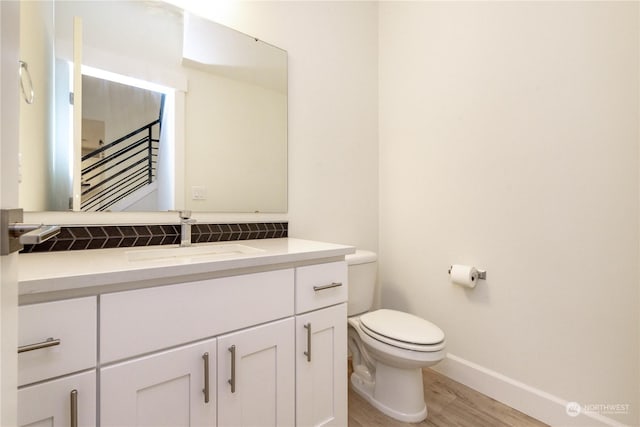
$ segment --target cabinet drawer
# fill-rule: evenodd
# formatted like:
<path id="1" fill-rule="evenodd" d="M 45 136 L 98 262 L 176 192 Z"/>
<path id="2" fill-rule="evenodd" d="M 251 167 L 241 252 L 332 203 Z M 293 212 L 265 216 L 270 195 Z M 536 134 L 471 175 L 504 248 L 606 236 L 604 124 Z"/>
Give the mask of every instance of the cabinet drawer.
<path id="1" fill-rule="evenodd" d="M 18 353 L 18 380 L 19 386 L 93 367 L 96 363 L 97 341 L 97 313 L 95 296 L 75 299 L 30 305 L 18 307 L 18 346 L 25 350 L 25 346 L 45 342 L 49 339 L 59 340 L 59 344 L 53 346 L 28 350 Z"/>
<path id="2" fill-rule="evenodd" d="M 343 261 L 300 267 L 296 269 L 296 313 L 301 313 L 336 304 L 347 301 L 348 294 L 347 273 L 347 263 Z"/>
<path id="3" fill-rule="evenodd" d="M 292 269 L 215 279 L 101 295 L 100 337 L 102 362 L 109 362 L 214 336 L 222 333 L 293 315 L 294 308 L 294 275 Z"/>
<path id="4" fill-rule="evenodd" d="M 96 425 L 96 371 L 90 371 L 25 387 L 18 390 L 17 394 L 18 404 L 18 412 L 17 416 L 18 426 L 32 427 L 37 426 L 66 427 L 71 425 L 71 413 L 75 412 L 79 426 L 88 427 Z M 74 390 L 76 405 L 72 408 L 72 392 Z"/>

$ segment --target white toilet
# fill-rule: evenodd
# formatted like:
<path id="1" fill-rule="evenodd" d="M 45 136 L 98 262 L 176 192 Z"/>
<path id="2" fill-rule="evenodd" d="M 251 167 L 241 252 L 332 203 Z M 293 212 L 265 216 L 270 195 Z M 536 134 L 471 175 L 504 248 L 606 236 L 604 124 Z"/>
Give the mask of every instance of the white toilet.
<path id="1" fill-rule="evenodd" d="M 355 254 L 345 256 L 348 266 L 349 291 L 348 304 L 348 347 L 352 356 L 354 372 L 351 376 L 351 384 L 355 391 L 386 415 L 404 422 L 420 422 L 426 418 L 427 410 L 424 398 L 421 368 L 435 364 L 445 357 L 445 339 L 443 331 L 435 325 L 419 317 L 399 311 L 384 309 L 369 311 L 372 306 L 377 272 L 376 253 L 358 250 Z"/>

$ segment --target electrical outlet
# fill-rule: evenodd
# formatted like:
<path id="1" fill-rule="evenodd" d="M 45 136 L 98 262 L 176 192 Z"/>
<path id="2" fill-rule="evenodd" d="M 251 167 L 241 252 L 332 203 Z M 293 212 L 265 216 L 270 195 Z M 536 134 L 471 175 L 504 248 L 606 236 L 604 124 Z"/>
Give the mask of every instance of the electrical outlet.
<path id="1" fill-rule="evenodd" d="M 202 186 L 192 186 L 192 200 L 206 200 L 206 187 Z"/>

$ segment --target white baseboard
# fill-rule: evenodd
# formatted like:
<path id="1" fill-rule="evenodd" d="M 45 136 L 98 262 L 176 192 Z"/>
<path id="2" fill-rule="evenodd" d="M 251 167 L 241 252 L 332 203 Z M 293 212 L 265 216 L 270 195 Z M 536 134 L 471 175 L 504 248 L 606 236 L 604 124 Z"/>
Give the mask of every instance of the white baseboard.
<path id="1" fill-rule="evenodd" d="M 552 426 L 584 427 L 609 426 L 622 427 L 625 425 L 598 413 L 582 412 L 576 416 L 570 416 L 567 412 L 568 401 L 520 382 L 451 354 L 448 354 L 444 360 L 431 368 L 448 377 L 528 415 Z"/>

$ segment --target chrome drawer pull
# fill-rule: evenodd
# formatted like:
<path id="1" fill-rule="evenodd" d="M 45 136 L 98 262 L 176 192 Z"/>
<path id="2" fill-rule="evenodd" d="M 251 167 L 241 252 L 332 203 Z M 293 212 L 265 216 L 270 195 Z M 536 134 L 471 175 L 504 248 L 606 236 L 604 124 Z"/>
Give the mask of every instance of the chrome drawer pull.
<path id="1" fill-rule="evenodd" d="M 209 373 L 209 353 L 205 352 L 202 357 L 204 361 L 204 387 L 203 391 L 204 395 L 204 402 L 209 404 L 210 396 Z"/>
<path id="2" fill-rule="evenodd" d="M 60 339 L 49 338 L 43 342 L 31 344 L 18 347 L 18 353 L 21 353 L 41 349 L 56 346 L 62 344 Z"/>
<path id="3" fill-rule="evenodd" d="M 78 401 L 77 403 L 78 391 L 75 389 L 70 392 L 70 427 L 78 427 Z"/>
<path id="4" fill-rule="evenodd" d="M 315 292 L 337 287 L 340 287 L 344 284 L 340 282 L 333 282 L 333 283 L 326 285 L 318 286 L 314 286 L 313 288 Z"/>
<path id="5" fill-rule="evenodd" d="M 228 380 L 228 382 L 231 386 L 231 393 L 235 393 L 236 380 L 235 365 L 236 353 L 236 349 L 235 345 L 233 345 L 228 349 L 231 353 L 231 379 Z"/>
<path id="6" fill-rule="evenodd" d="M 307 362 L 311 362 L 311 338 L 312 334 L 311 327 L 311 322 L 306 324 L 302 326 L 307 330 L 307 351 L 303 353 L 307 358 Z"/>

